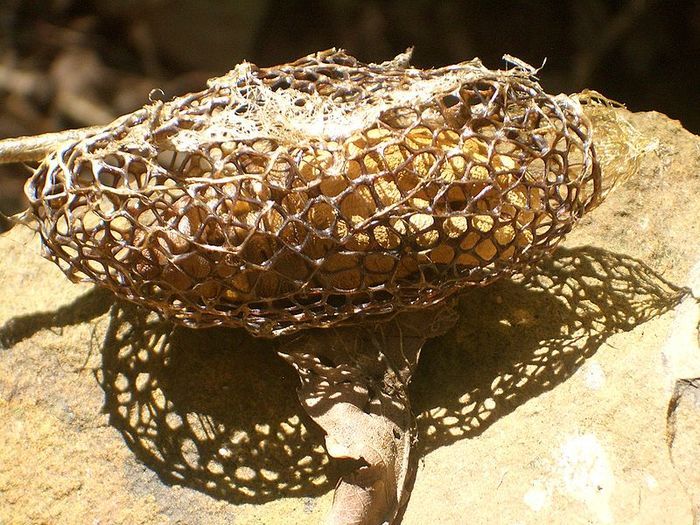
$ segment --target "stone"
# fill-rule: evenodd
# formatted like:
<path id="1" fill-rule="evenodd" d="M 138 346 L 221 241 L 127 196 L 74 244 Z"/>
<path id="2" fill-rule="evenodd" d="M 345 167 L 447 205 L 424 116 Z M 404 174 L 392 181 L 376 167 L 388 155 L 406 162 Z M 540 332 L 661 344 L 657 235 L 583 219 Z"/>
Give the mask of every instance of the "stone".
<path id="1" fill-rule="evenodd" d="M 700 289 L 700 140 L 666 117 L 654 112 L 631 115 L 634 123 L 656 144 L 637 176 L 615 191 L 597 210 L 585 217 L 559 250 L 525 277 L 466 291 L 459 300 L 460 320 L 449 333 L 426 344 L 410 389 L 418 425 L 420 467 L 403 523 L 563 523 L 567 522 L 669 524 L 698 521 L 700 481 L 695 474 L 699 440 L 697 380 L 700 374 L 698 319 Z M 328 460 L 322 432 L 306 415 L 295 397 L 298 380 L 293 369 L 274 354 L 273 344 L 231 329 L 190 330 L 172 325 L 86 285 L 71 284 L 54 265 L 40 257 L 38 239 L 19 226 L 0 239 L 0 441 L 0 523 L 320 523 L 331 504 L 332 490 L 344 467 Z"/>

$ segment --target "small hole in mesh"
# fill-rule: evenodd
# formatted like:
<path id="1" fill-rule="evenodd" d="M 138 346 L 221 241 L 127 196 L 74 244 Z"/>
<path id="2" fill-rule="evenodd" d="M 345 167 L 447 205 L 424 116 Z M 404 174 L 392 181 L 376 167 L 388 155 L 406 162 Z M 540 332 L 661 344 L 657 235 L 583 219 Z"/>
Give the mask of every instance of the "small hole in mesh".
<path id="1" fill-rule="evenodd" d="M 92 168 L 90 164 L 84 164 L 79 167 L 75 176 L 75 181 L 78 186 L 85 187 L 93 184 L 94 180 L 94 174 Z"/>
<path id="2" fill-rule="evenodd" d="M 326 356 L 322 355 L 318 355 L 317 357 L 318 361 L 322 366 L 330 368 L 334 368 L 335 364 L 331 359 Z"/>
<path id="3" fill-rule="evenodd" d="M 377 290 L 372 293 L 372 299 L 373 303 L 377 303 L 390 302 L 394 300 L 394 295 L 390 292 L 386 290 Z"/>
<path id="4" fill-rule="evenodd" d="M 487 119 L 479 119 L 472 122 L 472 128 L 474 131 L 487 138 L 491 138 L 495 137 L 496 133 L 496 128 L 493 122 Z"/>
<path id="5" fill-rule="evenodd" d="M 475 83 L 474 89 L 484 96 L 488 97 L 495 90 L 494 85 L 484 81 L 479 81 Z"/>
<path id="6" fill-rule="evenodd" d="M 105 187 L 116 188 L 121 178 L 116 174 L 105 170 L 101 170 L 98 174 L 98 183 Z"/>
<path id="7" fill-rule="evenodd" d="M 345 305 L 347 301 L 345 295 L 339 295 L 333 294 L 335 295 L 329 295 L 326 302 L 330 306 L 335 308 L 339 308 Z"/>
<path id="8" fill-rule="evenodd" d="M 171 150 L 160 151 L 157 157 L 158 164 L 167 170 L 172 171 L 180 171 L 180 170 L 185 162 L 189 158 L 189 154 L 184 152 L 179 152 Z"/>
<path id="9" fill-rule="evenodd" d="M 549 234 L 553 227 L 553 224 L 550 222 L 540 224 L 535 231 L 536 235 L 541 237 L 546 235 Z"/>
<path id="10" fill-rule="evenodd" d="M 456 105 L 460 102 L 461 99 L 457 96 L 453 94 L 449 94 L 449 95 L 443 97 L 442 101 L 445 107 L 448 108 L 452 107 Z"/>
<path id="11" fill-rule="evenodd" d="M 135 218 L 140 226 L 147 227 L 153 226 L 157 221 L 158 217 L 153 210 L 145 210 L 141 213 Z"/>
<path id="12" fill-rule="evenodd" d="M 120 249 L 113 255 L 115 259 L 120 262 L 124 262 L 129 257 L 130 253 L 130 252 L 129 248 L 125 247 L 124 247 Z"/>
<path id="13" fill-rule="evenodd" d="M 94 272 L 98 274 L 106 273 L 105 272 L 105 266 L 99 261 L 91 259 L 89 259 L 82 264 Z"/>
<path id="14" fill-rule="evenodd" d="M 62 245 L 61 250 L 66 257 L 70 259 L 74 259 L 78 257 L 78 252 L 74 247 L 66 245 Z"/>
<path id="15" fill-rule="evenodd" d="M 566 201 L 569 195 L 569 188 L 564 184 L 562 184 L 557 186 L 556 191 L 561 201 Z"/>
<path id="16" fill-rule="evenodd" d="M 70 223 L 65 215 L 61 215 L 56 221 L 55 226 L 55 230 L 58 234 L 63 235 L 68 235 L 70 229 Z"/>
<path id="17" fill-rule="evenodd" d="M 530 163 L 527 167 L 526 172 L 527 175 L 530 180 L 543 180 L 546 168 L 544 160 L 540 158 L 537 158 Z"/>
<path id="18" fill-rule="evenodd" d="M 63 196 L 65 193 L 65 189 L 63 183 L 58 183 L 50 186 L 45 192 L 45 197 L 52 197 Z"/>
<path id="19" fill-rule="evenodd" d="M 473 92 L 467 92 L 462 94 L 465 95 L 467 105 L 472 106 L 480 105 L 483 101 L 481 97 L 477 94 Z"/>
<path id="20" fill-rule="evenodd" d="M 281 77 L 273 83 L 270 87 L 271 90 L 276 91 L 282 89 L 287 89 L 291 87 L 291 80 L 285 77 Z"/>
<path id="21" fill-rule="evenodd" d="M 124 161 L 122 157 L 115 155 L 107 155 L 103 160 L 104 163 L 109 166 L 120 168 L 124 166 Z"/>
<path id="22" fill-rule="evenodd" d="M 99 201 L 97 208 L 102 214 L 108 215 L 114 212 L 116 208 L 115 202 L 112 200 L 111 196 L 107 194 L 103 194 Z"/>

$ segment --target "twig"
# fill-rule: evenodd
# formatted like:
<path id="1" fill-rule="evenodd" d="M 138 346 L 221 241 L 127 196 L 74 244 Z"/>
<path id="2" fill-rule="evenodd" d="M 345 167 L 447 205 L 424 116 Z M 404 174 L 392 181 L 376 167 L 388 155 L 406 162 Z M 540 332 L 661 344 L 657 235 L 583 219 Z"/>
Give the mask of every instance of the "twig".
<path id="1" fill-rule="evenodd" d="M 40 135 L 11 138 L 0 140 L 0 164 L 25 162 L 40 161 L 60 145 L 65 142 L 75 140 L 79 140 L 96 134 L 105 128 L 102 126 L 92 126 L 59 132 L 42 134 Z"/>

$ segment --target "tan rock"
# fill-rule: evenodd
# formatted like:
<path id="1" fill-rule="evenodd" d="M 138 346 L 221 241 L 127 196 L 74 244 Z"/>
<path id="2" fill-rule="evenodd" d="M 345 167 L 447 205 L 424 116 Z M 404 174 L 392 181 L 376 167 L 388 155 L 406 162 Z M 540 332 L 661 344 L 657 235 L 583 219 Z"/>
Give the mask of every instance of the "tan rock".
<path id="1" fill-rule="evenodd" d="M 540 264 L 528 282 L 506 281 L 466 292 L 460 302 L 462 318 L 448 335 L 426 346 L 412 388 L 414 409 L 418 416 L 421 465 L 404 523 L 536 524 L 573 522 L 659 524 L 692 523 L 700 489 L 694 475 L 700 431 L 690 386 L 679 394 L 678 385 L 699 376 L 698 304 L 669 284 L 697 286 L 700 251 L 700 141 L 661 114 L 635 114 L 634 122 L 659 145 L 644 161 L 641 172 L 586 218 L 551 259 Z M 252 339 L 240 330 L 176 328 L 85 285 L 70 284 L 55 266 L 39 257 L 38 239 L 19 227 L 0 239 L 0 432 L 0 523 L 290 523 L 319 523 L 330 506 L 331 492 L 339 473 L 323 451 L 324 438 L 295 400 L 296 373 L 273 354 L 271 342 Z M 375 231 L 378 242 L 392 243 L 391 232 Z M 450 258 L 436 248 L 431 257 Z M 458 230 L 463 226 L 456 219 L 448 227 Z M 669 427 L 674 433 L 669 452 Z"/>

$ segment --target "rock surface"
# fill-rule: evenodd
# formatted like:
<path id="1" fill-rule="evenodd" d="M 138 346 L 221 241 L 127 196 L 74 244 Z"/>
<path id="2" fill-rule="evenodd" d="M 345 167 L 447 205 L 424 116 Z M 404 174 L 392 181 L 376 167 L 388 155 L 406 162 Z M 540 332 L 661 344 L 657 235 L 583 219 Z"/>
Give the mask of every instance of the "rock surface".
<path id="1" fill-rule="evenodd" d="M 661 114 L 634 114 L 634 121 L 657 146 L 644 160 L 642 171 L 582 222 L 560 250 L 527 278 L 470 291 L 460 299 L 461 319 L 451 333 L 426 345 L 412 388 L 413 404 L 418 418 L 421 465 L 404 523 L 534 524 L 539 523 L 583 523 L 688 524 L 700 522 L 700 451 L 700 308 L 684 287 L 700 298 L 700 140 Z M 241 331 L 218 329 L 195 331 L 175 327 L 88 286 L 68 283 L 57 267 L 40 258 L 37 238 L 17 227 L 0 241 L 0 523 L 187 524 L 319 523 L 330 506 L 331 491 L 340 473 L 324 452 L 322 435 L 295 400 L 296 373 L 275 355 L 269 342 L 252 339 Z"/>

